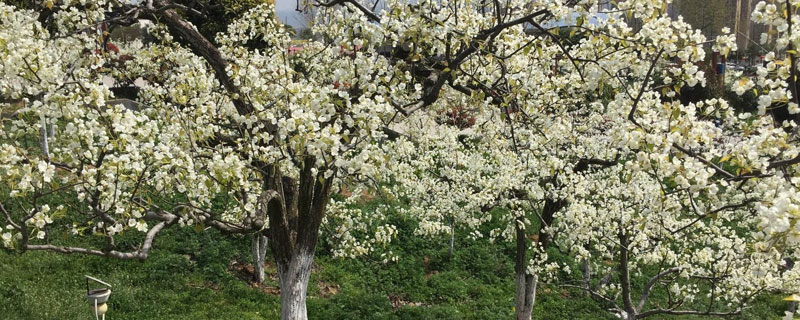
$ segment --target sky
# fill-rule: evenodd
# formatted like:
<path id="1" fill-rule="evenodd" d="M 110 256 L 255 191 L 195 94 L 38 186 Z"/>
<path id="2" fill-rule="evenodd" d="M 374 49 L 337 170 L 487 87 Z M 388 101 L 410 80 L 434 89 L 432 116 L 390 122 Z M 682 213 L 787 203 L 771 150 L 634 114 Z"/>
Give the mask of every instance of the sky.
<path id="1" fill-rule="evenodd" d="M 275 0 L 276 8 L 277 13 L 281 21 L 294 27 L 306 27 L 295 10 L 296 6 L 296 0 Z"/>
<path id="2" fill-rule="evenodd" d="M 295 10 L 296 6 L 296 0 L 275 0 L 276 10 L 278 14 L 281 21 L 294 27 L 305 27 L 304 23 L 303 23 Z M 143 0 L 129 0 L 131 4 L 136 4 Z"/>

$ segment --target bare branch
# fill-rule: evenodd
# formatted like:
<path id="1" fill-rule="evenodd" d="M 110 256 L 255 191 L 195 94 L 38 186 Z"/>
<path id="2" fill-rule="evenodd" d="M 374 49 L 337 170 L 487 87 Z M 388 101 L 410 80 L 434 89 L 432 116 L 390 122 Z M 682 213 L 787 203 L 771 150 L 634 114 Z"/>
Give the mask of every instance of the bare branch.
<path id="1" fill-rule="evenodd" d="M 612 299 L 603 295 L 596 291 L 589 288 L 586 288 L 581 286 L 573 285 L 563 284 L 558 286 L 561 286 L 559 287 L 576 288 L 589 293 L 593 298 L 604 301 L 608 303 L 618 309 L 620 309 L 619 308 L 616 302 Z"/>
<path id="2" fill-rule="evenodd" d="M 659 314 L 674 315 L 700 315 L 713 316 L 726 317 L 741 314 L 741 309 L 729 312 L 714 312 L 691 310 L 682 310 L 660 309 L 654 309 L 638 314 L 636 318 L 644 318 L 650 316 Z"/>
<path id="3" fill-rule="evenodd" d="M 800 154 L 790 159 L 776 161 L 772 162 L 768 165 L 768 169 L 772 169 L 789 166 L 800 163 Z"/>
<path id="4" fill-rule="evenodd" d="M 678 267 L 674 267 L 663 271 L 658 274 L 650 279 L 644 288 L 637 306 L 637 310 L 642 310 L 650 293 L 652 288 L 656 283 L 660 279 L 668 275 L 679 271 L 681 269 Z"/>
<path id="5" fill-rule="evenodd" d="M 206 16 L 201 12 L 193 8 L 183 5 L 175 3 L 171 3 L 157 9 L 155 11 L 162 12 L 166 10 L 178 9 L 183 10 L 191 14 L 202 18 L 206 18 Z"/>
<path id="6" fill-rule="evenodd" d="M 375 13 L 354 0 L 335 0 L 325 3 L 321 2 L 317 2 L 318 5 L 325 7 L 331 7 L 336 5 L 348 3 L 352 5 L 358 9 L 362 13 L 370 19 L 371 21 L 378 22 L 381 20 Z"/>
<path id="7" fill-rule="evenodd" d="M 168 213 L 156 214 L 148 213 L 148 216 L 153 219 L 163 220 L 151 228 L 147 233 L 141 247 L 135 251 L 129 252 L 124 252 L 113 250 L 105 251 L 76 247 L 70 247 L 49 245 L 34 245 L 24 244 L 23 247 L 26 250 L 37 250 L 52 251 L 67 254 L 72 254 L 74 253 L 110 257 L 125 260 L 129 260 L 136 259 L 143 260 L 147 258 L 152 247 L 154 239 L 161 230 L 166 226 L 172 224 L 177 220 L 177 216 Z"/>
<path id="8" fill-rule="evenodd" d="M 9 214 L 2 204 L 2 202 L 0 202 L 0 211 L 2 211 L 7 222 L 16 229 L 20 229 L 19 225 L 16 224 L 11 218 Z"/>

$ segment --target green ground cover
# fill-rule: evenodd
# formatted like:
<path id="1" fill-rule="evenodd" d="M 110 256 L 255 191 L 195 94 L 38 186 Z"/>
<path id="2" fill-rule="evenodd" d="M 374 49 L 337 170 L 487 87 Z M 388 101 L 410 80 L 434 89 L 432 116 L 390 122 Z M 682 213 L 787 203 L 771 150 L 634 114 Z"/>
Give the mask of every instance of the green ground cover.
<path id="1" fill-rule="evenodd" d="M 19 253 L 0 250 L 0 319 L 90 319 L 90 307 L 84 298 L 84 274 L 96 276 L 114 285 L 107 319 L 277 319 L 279 314 L 279 298 L 273 263 L 267 266 L 267 282 L 258 288 L 246 282 L 251 273 L 249 238 L 226 236 L 212 230 L 197 232 L 191 228 L 172 228 L 157 239 L 156 248 L 147 261 L 120 261 L 106 258 L 38 252 Z M 310 284 L 308 306 L 310 319 L 513 319 L 513 250 L 510 245 L 490 244 L 484 240 L 466 240 L 458 235 L 454 257 L 449 257 L 445 239 L 422 239 L 411 234 L 412 224 L 397 219 L 400 235 L 391 249 L 401 257 L 398 262 L 385 264 L 370 258 L 338 259 L 330 255 L 331 244 L 323 241 L 319 246 Z M 604 307 L 577 291 L 551 285 L 541 285 L 534 313 L 534 319 L 614 319 Z M 778 319 L 787 306 L 778 295 L 764 295 L 738 319 Z M 564 276 L 564 284 L 581 279 L 579 272 Z M 568 259 L 553 252 L 555 259 Z M 653 299 L 659 299 L 657 290 Z"/>

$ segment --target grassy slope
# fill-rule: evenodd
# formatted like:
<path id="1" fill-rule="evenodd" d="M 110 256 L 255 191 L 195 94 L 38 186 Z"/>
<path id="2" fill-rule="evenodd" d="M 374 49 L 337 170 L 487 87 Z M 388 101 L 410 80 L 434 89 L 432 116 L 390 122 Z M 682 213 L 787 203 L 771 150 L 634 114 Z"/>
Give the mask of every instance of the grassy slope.
<path id="1" fill-rule="evenodd" d="M 242 280 L 241 269 L 231 267 L 231 261 L 249 262 L 249 239 L 227 237 L 213 231 L 197 233 L 190 228 L 169 230 L 157 239 L 156 248 L 147 261 L 120 261 L 95 257 L 36 252 L 22 254 L 0 251 L 0 319 L 81 319 L 90 317 L 90 308 L 84 297 L 84 274 L 94 275 L 114 285 L 108 319 L 278 319 L 279 306 L 273 265 L 268 266 L 268 280 L 262 288 L 254 288 Z M 446 240 L 432 241 L 411 236 L 407 222 L 398 220 L 400 235 L 392 250 L 402 258 L 396 263 L 383 264 L 366 258 L 346 260 L 331 258 L 329 243 L 320 243 L 310 285 L 309 316 L 316 319 L 513 319 L 513 249 L 508 245 L 488 245 L 486 241 L 458 240 L 453 259 L 447 257 Z M 580 293 L 541 285 L 533 319 L 614 319 L 600 305 Z M 785 307 L 779 296 L 762 296 L 740 319 L 778 319 Z M 566 281 L 581 279 L 578 272 L 563 276 Z M 123 236 L 117 243 L 133 243 Z M 550 252 L 551 257 L 562 259 L 557 252 Z M 652 299 L 659 299 L 659 291 L 654 291 Z M 634 279 L 634 283 L 643 283 L 644 279 Z"/>

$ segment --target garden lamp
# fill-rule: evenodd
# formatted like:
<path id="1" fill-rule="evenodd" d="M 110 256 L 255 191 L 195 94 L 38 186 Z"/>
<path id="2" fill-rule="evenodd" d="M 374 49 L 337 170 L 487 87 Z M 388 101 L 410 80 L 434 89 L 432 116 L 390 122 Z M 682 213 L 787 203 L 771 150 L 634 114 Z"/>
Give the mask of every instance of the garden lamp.
<path id="1" fill-rule="evenodd" d="M 798 294 L 792 294 L 792 295 L 783 299 L 785 301 L 789 301 L 790 303 L 789 310 L 785 311 L 785 316 L 780 319 L 784 320 L 792 320 L 796 309 L 796 306 L 797 302 L 800 302 L 800 295 Z"/>
<path id="2" fill-rule="evenodd" d="M 86 287 L 87 291 L 86 296 L 93 308 L 96 320 L 105 319 L 105 314 L 109 308 L 106 303 L 111 293 L 111 285 L 96 278 L 86 275 Z M 90 280 L 103 285 L 104 287 L 100 288 L 92 289 L 91 290 L 89 284 Z"/>

